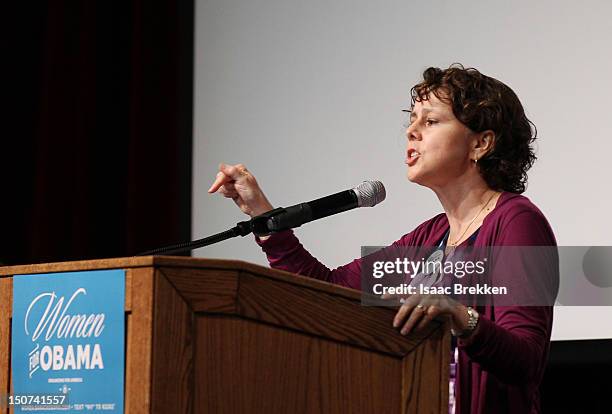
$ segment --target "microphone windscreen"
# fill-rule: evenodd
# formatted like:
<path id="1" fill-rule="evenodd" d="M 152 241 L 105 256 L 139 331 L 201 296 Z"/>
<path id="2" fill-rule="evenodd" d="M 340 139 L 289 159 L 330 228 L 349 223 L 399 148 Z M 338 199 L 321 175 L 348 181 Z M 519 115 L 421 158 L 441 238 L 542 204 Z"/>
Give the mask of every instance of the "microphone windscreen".
<path id="1" fill-rule="evenodd" d="M 379 181 L 364 181 L 353 189 L 357 196 L 358 200 L 358 207 L 372 207 L 378 204 L 383 201 L 386 197 L 386 191 L 384 185 Z"/>

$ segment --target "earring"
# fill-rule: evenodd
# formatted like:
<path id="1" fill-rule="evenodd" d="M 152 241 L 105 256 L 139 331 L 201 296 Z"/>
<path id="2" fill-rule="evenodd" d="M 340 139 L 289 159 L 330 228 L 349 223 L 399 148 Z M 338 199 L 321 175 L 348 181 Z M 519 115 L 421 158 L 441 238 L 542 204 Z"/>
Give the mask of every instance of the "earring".
<path id="1" fill-rule="evenodd" d="M 475 158 L 474 160 L 474 164 L 477 165 L 478 161 L 478 158 Z"/>

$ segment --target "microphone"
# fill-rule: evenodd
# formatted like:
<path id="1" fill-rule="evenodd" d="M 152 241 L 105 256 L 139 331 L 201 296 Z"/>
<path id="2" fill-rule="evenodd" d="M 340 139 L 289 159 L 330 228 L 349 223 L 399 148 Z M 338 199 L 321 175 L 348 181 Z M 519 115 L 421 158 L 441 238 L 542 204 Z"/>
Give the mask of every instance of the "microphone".
<path id="1" fill-rule="evenodd" d="M 359 207 L 372 207 L 383 201 L 386 196 L 386 191 L 381 181 L 364 181 L 353 189 L 344 191 L 308 202 L 285 208 L 277 208 L 255 217 L 248 221 L 239 222 L 235 227 L 226 231 L 204 238 L 188 242 L 176 244 L 151 250 L 136 255 L 141 256 L 184 252 L 219 242 L 236 236 L 245 236 L 251 232 L 259 236 L 298 227 L 305 223 Z"/>
<path id="2" fill-rule="evenodd" d="M 260 235 L 281 231 L 301 226 L 302 224 L 359 207 L 372 207 L 383 201 L 387 195 L 384 186 L 381 181 L 365 181 L 352 189 L 344 191 L 318 199 L 285 208 L 278 208 L 251 219 L 253 233 Z"/>

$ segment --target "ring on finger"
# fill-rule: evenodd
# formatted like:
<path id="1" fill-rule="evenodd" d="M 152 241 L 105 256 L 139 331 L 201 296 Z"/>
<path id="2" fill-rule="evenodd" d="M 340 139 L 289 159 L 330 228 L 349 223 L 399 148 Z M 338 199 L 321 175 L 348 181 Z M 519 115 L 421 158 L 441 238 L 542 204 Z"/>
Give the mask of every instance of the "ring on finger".
<path id="1" fill-rule="evenodd" d="M 423 304 L 419 304 L 415 307 L 418 309 L 422 311 L 425 311 L 425 306 Z"/>

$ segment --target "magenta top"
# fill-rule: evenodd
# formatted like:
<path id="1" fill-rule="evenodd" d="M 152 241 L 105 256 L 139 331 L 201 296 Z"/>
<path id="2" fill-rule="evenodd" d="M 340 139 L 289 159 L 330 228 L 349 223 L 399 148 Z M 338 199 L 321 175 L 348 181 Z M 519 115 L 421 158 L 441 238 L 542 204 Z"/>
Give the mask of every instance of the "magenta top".
<path id="1" fill-rule="evenodd" d="M 480 317 L 476 331 L 466 340 L 458 340 L 459 356 L 456 383 L 456 414 L 520 413 L 540 413 L 539 387 L 548 356 L 553 316 L 553 307 L 499 306 L 477 307 Z M 556 246 L 556 241 L 553 232 L 544 215 L 528 198 L 515 193 L 503 192 L 499 198 L 495 209 L 486 216 L 474 242 L 474 247 L 491 246 Z M 265 252 L 272 267 L 360 290 L 361 272 L 361 258 L 332 271 L 314 258 L 300 243 L 291 230 L 271 235 L 266 241 L 256 240 Z M 423 223 L 393 244 L 401 246 L 433 246 L 440 241 L 449 227 L 446 215 L 442 213 Z M 518 262 L 516 272 L 529 272 Z"/>

